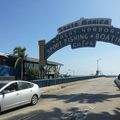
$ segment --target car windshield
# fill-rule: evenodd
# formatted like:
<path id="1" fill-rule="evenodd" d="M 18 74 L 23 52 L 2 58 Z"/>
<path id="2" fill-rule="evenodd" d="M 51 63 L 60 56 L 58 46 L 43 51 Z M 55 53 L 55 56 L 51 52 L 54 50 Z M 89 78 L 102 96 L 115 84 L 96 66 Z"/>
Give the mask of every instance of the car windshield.
<path id="1" fill-rule="evenodd" d="M 7 84 L 8 83 L 0 83 L 0 89 Z"/>

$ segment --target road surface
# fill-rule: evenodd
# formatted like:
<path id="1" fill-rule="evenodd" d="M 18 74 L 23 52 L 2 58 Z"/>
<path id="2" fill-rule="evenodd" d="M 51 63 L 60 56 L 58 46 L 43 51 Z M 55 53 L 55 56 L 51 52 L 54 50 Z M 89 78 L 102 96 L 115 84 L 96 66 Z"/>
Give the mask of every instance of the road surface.
<path id="1" fill-rule="evenodd" d="M 82 81 L 77 82 L 77 84 L 70 86 L 68 86 L 62 89 L 45 93 L 42 95 L 37 105 L 33 106 L 28 105 L 15 109 L 5 112 L 0 115 L 0 120 L 120 120 L 120 92 L 116 86 L 113 82 L 115 78 L 106 78 L 103 77 L 99 78 Z"/>

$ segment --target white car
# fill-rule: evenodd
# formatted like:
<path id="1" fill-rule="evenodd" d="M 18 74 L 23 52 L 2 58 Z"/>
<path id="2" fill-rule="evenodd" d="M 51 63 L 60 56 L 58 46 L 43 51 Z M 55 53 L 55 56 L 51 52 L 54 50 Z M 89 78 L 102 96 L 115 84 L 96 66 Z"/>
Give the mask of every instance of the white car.
<path id="1" fill-rule="evenodd" d="M 0 81 L 0 112 L 13 108 L 24 105 L 30 103 L 33 105 L 37 104 L 38 100 L 40 97 L 41 93 L 38 85 L 30 82 L 24 81 Z"/>

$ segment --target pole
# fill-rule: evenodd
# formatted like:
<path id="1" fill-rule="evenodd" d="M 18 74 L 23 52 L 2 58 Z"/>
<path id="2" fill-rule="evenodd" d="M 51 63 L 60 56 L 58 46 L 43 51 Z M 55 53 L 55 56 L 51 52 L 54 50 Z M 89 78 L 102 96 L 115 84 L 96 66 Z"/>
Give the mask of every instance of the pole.
<path id="1" fill-rule="evenodd" d="M 97 60 L 97 71 L 99 71 L 99 60 Z"/>
<path id="2" fill-rule="evenodd" d="M 40 78 L 43 79 L 44 77 L 43 72 L 44 74 L 43 67 L 46 63 L 45 52 L 45 40 L 40 40 L 39 42 L 38 40 L 39 50 L 39 66 Z"/>
<path id="3" fill-rule="evenodd" d="M 102 58 L 98 59 L 97 60 L 97 66 L 96 75 L 98 76 L 100 71 L 99 70 L 99 62 L 101 59 Z"/>

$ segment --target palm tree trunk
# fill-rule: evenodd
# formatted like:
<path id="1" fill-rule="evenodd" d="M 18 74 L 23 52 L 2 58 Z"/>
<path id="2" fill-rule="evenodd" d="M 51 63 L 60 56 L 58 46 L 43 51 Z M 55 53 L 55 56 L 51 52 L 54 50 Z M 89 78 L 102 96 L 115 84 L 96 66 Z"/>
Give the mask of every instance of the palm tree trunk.
<path id="1" fill-rule="evenodd" d="M 23 80 L 23 59 L 21 62 L 21 80 Z"/>

